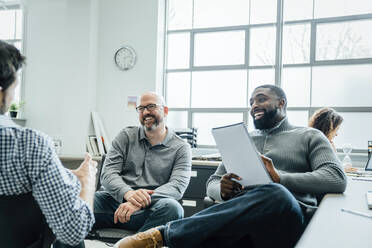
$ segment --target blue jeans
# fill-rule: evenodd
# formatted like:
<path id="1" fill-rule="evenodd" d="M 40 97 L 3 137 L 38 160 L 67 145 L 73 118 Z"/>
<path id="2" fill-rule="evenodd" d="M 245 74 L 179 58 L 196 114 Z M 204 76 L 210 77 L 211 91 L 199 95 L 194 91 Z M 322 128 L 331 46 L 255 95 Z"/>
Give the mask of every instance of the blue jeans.
<path id="1" fill-rule="evenodd" d="M 223 248 L 232 247 L 293 247 L 303 231 L 304 223 L 304 216 L 298 203 L 292 194 L 283 185 L 271 183 L 273 184 L 259 186 L 223 203 L 217 204 L 202 211 L 188 218 L 167 223 L 164 230 L 164 237 L 166 245 L 172 248 L 195 247 L 219 247 Z"/>
<path id="2" fill-rule="evenodd" d="M 95 192 L 94 205 L 94 209 L 95 223 L 92 229 L 105 228 L 120 228 L 135 231 L 144 231 L 153 227 L 163 225 L 170 221 L 177 220 L 183 218 L 184 211 L 181 205 L 176 200 L 168 198 L 163 198 L 152 200 L 151 205 L 134 213 L 130 218 L 130 221 L 126 223 L 120 223 L 114 224 L 114 214 L 120 203 L 115 200 L 108 192 L 102 191 Z"/>

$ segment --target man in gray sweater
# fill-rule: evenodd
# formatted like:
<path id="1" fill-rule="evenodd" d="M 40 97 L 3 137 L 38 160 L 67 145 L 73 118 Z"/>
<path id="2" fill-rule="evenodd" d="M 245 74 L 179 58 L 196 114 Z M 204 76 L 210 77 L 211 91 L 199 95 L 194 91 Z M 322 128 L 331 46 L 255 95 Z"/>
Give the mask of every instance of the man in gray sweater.
<path id="1" fill-rule="evenodd" d="M 222 202 L 185 219 L 170 222 L 163 226 L 151 229 L 144 233 L 126 238 L 117 243 L 118 248 L 126 248 L 145 247 L 145 242 L 150 242 L 155 248 L 164 246 L 172 247 L 283 247 L 294 247 L 304 228 L 307 209 L 317 205 L 316 196 L 328 193 L 343 193 L 346 187 L 346 178 L 339 161 L 326 137 L 318 130 L 306 127 L 296 127 L 289 124 L 286 115 L 287 100 L 284 92 L 281 88 L 271 85 L 262 85 L 255 89 L 250 100 L 251 112 L 256 130 L 250 134 L 274 183 L 262 185 L 247 189 L 238 183 L 241 178 L 237 175 L 227 172 L 222 163 L 207 182 L 207 195 Z"/>
<path id="2" fill-rule="evenodd" d="M 101 179 L 104 191 L 99 191 L 95 194 L 94 211 L 96 222 L 93 228 L 115 227 L 137 231 L 144 231 L 148 229 L 183 217 L 183 209 L 177 200 L 181 199 L 189 183 L 191 167 L 191 149 L 187 143 L 166 127 L 165 120 L 169 110 L 162 97 L 152 92 L 141 95 L 140 104 L 136 109 L 139 114 L 140 127 L 126 127 L 115 138 L 104 162 L 104 170 Z"/>

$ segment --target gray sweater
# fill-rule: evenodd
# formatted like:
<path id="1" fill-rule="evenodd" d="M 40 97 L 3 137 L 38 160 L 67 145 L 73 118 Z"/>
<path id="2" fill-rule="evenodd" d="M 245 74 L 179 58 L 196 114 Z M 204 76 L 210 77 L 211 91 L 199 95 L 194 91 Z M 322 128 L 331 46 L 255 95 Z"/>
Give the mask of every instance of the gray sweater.
<path id="1" fill-rule="evenodd" d="M 293 193 L 298 200 L 306 204 L 313 205 L 317 205 L 316 195 L 328 193 L 343 193 L 346 187 L 346 177 L 340 163 L 327 138 L 319 130 L 306 127 L 296 127 L 289 124 L 286 117 L 276 127 L 266 130 L 256 130 L 250 133 L 258 151 L 262 154 L 272 159 L 274 166 L 280 174 L 280 183 Z M 220 194 L 220 179 L 226 172 L 224 165 L 220 164 L 214 175 L 211 176 L 207 182 L 207 195 L 216 200 L 223 201 Z"/>
<path id="2" fill-rule="evenodd" d="M 191 163 L 191 151 L 190 146 L 173 132 L 169 130 L 165 138 L 162 143 L 152 146 L 149 142 L 142 127 L 127 127 L 122 130 L 112 142 L 112 146 L 107 155 L 104 165 L 104 170 L 101 177 L 102 183 L 106 191 L 110 193 L 118 202 L 123 202 L 124 194 L 130 190 L 141 188 L 151 189 L 155 189 L 155 193 L 151 196 L 154 198 L 168 197 L 178 200 L 182 197 L 188 185 L 190 179 Z"/>

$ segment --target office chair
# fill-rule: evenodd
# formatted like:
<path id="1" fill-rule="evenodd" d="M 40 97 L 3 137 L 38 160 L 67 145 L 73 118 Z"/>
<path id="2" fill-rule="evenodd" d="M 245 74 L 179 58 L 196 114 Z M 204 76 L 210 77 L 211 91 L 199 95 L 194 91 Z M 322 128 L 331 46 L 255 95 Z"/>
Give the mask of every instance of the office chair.
<path id="1" fill-rule="evenodd" d="M 8 196 L 2 195 L 0 197 L 0 247 L 27 248 L 49 248 L 54 241 L 55 237 L 45 220 L 45 218 L 40 209 L 31 192 L 25 194 Z"/>
<path id="2" fill-rule="evenodd" d="M 197 146 L 197 128 L 187 128 L 183 129 L 176 129 L 175 132 L 179 137 L 183 139 L 190 144 L 191 148 L 196 148 Z"/>
<path id="3" fill-rule="evenodd" d="M 93 240 L 97 240 L 109 243 L 115 243 L 121 239 L 127 236 L 129 236 L 135 234 L 136 232 L 128 230 L 116 228 L 98 228 L 100 229 L 95 229 L 90 232 L 86 238 L 86 239 Z M 104 163 L 106 155 L 104 154 L 102 157 L 101 161 L 98 166 L 97 170 L 96 191 L 103 190 L 101 186 L 101 176 L 104 169 Z"/>

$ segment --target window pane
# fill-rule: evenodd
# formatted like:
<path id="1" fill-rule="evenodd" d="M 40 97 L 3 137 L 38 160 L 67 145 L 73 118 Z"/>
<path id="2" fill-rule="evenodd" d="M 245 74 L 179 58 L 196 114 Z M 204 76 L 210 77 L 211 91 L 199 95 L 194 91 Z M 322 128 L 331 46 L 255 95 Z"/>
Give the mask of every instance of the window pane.
<path id="1" fill-rule="evenodd" d="M 223 71 L 213 71 L 193 72 L 192 77 L 192 107 L 242 107 L 246 106 L 247 79 L 245 70 L 225 70 Z"/>
<path id="2" fill-rule="evenodd" d="M 258 65 L 274 65 L 275 61 L 275 46 L 276 38 L 275 27 L 266 27 L 262 28 L 254 28 L 250 29 L 250 47 L 249 51 L 250 55 L 249 61 L 251 66 Z"/>
<path id="3" fill-rule="evenodd" d="M 347 113 L 343 112 L 345 113 L 340 113 L 344 119 L 343 123 L 342 123 L 340 128 L 338 134 L 334 140 L 334 142 L 337 148 L 341 148 L 344 143 L 351 143 L 354 149 L 367 149 L 367 141 L 372 139 L 372 113 L 363 113 L 359 112 L 351 113 Z"/>
<path id="4" fill-rule="evenodd" d="M 168 42 L 167 47 L 168 45 L 167 62 L 167 67 L 168 69 L 172 69 L 189 68 L 189 62 L 190 34 L 188 33 L 179 33 L 175 34 L 169 34 L 168 37 Z"/>
<path id="5" fill-rule="evenodd" d="M 295 68 L 283 68 L 282 81 L 282 87 L 286 94 L 288 102 L 288 106 L 303 107 L 310 107 L 310 84 L 311 72 L 309 67 L 297 67 Z"/>
<path id="6" fill-rule="evenodd" d="M 241 122 L 243 121 L 243 113 L 193 113 L 193 127 L 198 128 L 198 145 L 215 145 L 215 143 L 211 131 L 212 128 Z"/>
<path id="7" fill-rule="evenodd" d="M 18 50 L 22 51 L 22 42 L 18 41 L 16 42 L 13 43 L 13 44 Z"/>
<path id="8" fill-rule="evenodd" d="M 302 1 L 296 0 L 285 0 L 284 3 L 284 21 L 300 20 L 307 19 L 312 19 L 313 11 L 313 0 L 300 0 Z"/>
<path id="9" fill-rule="evenodd" d="M 248 98 L 250 98 L 253 92 L 253 91 L 256 87 L 261 85 L 268 84 L 274 85 L 275 83 L 275 70 L 273 69 L 251 69 L 253 70 L 249 70 L 249 75 L 248 73 L 249 80 L 249 84 L 248 82 L 249 87 L 248 94 Z"/>
<path id="10" fill-rule="evenodd" d="M 249 0 L 228 0 L 230 1 L 222 0 L 194 0 L 194 27 L 197 28 L 213 27 L 226 26 L 247 25 L 249 20 Z"/>
<path id="11" fill-rule="evenodd" d="M 15 10 L 0 10 L 0 39 L 14 39 L 15 35 Z"/>
<path id="12" fill-rule="evenodd" d="M 325 0 L 315 0 L 314 4 L 315 6 L 315 10 L 314 14 L 316 18 L 328 17 L 339 16 L 351 15 L 371 13 L 372 11 L 372 1 L 366 0 Z"/>
<path id="13" fill-rule="evenodd" d="M 275 23 L 276 21 L 277 7 L 277 0 L 251 0 L 251 15 L 250 22 L 251 24 L 266 23 Z"/>
<path id="14" fill-rule="evenodd" d="M 168 29 L 171 30 L 184 29 L 188 29 L 192 28 L 192 0 L 169 0 L 168 3 L 169 3 L 168 10 Z"/>
<path id="15" fill-rule="evenodd" d="M 338 106 L 351 107 L 372 106 L 372 99 L 371 95 L 372 89 L 372 85 L 371 81 L 372 75 L 372 65 L 346 65 L 341 66 L 322 66 L 313 68 L 312 85 L 313 92 L 312 93 L 312 106 Z"/>
<path id="16" fill-rule="evenodd" d="M 23 14 L 22 10 L 16 10 L 16 39 L 22 39 L 23 25 Z"/>
<path id="17" fill-rule="evenodd" d="M 297 24 L 295 25 L 285 25 L 283 32 L 283 64 L 309 63 L 310 51 L 310 24 Z"/>
<path id="18" fill-rule="evenodd" d="M 287 114 L 289 123 L 295 126 L 300 126 L 304 127 L 308 126 L 308 111 L 287 111 Z"/>
<path id="19" fill-rule="evenodd" d="M 200 33 L 195 35 L 195 50 L 194 66 L 220 65 L 227 65 L 244 64 L 245 46 L 245 31 L 230 31 L 228 32 Z"/>
<path id="20" fill-rule="evenodd" d="M 177 107 L 189 107 L 190 91 L 190 72 L 179 72 L 177 73 L 168 73 L 167 76 L 167 83 L 166 92 L 167 90 L 166 97 L 168 106 L 172 108 Z"/>
<path id="21" fill-rule="evenodd" d="M 349 59 L 372 57 L 372 29 L 370 28 L 372 25 L 372 20 L 368 20 L 366 21 L 359 21 L 345 22 L 326 24 L 321 24 L 317 25 L 316 58 L 318 60 Z"/>
<path id="22" fill-rule="evenodd" d="M 171 128 L 187 128 L 188 119 L 187 116 L 188 116 L 186 111 L 169 111 L 167 118 L 167 126 Z"/>

